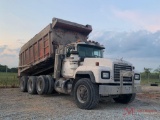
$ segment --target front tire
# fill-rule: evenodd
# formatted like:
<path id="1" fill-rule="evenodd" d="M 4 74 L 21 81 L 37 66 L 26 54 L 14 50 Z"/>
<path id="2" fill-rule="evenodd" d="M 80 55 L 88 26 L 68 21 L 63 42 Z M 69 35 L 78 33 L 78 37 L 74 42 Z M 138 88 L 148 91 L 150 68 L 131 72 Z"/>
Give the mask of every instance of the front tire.
<path id="1" fill-rule="evenodd" d="M 120 95 L 116 98 L 113 98 L 116 103 L 120 103 L 125 104 L 131 103 L 135 98 L 136 96 L 135 92 L 134 94 L 126 94 Z"/>
<path id="2" fill-rule="evenodd" d="M 77 106 L 82 109 L 91 109 L 95 107 L 96 107 L 97 103 L 98 105 L 99 99 L 98 85 L 92 83 L 90 79 L 86 78 L 81 78 L 83 79 L 78 80 L 75 85 L 74 88 L 74 98 Z"/>

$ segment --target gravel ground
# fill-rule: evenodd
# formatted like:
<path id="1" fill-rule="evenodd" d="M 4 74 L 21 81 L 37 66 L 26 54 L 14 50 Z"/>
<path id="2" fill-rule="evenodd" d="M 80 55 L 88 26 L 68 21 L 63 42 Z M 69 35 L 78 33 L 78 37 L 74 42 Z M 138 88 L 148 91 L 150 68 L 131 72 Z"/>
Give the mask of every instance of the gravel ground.
<path id="1" fill-rule="evenodd" d="M 74 103 L 73 97 L 68 95 L 60 94 L 47 95 L 43 96 L 35 95 L 31 95 L 27 93 L 24 93 L 20 92 L 18 88 L 12 88 L 0 89 L 0 120 L 21 120 L 25 119 L 30 120 L 52 120 L 50 119 L 57 120 L 91 120 L 89 119 L 96 120 L 107 120 L 105 119 L 115 120 L 160 120 L 160 87 L 150 87 L 144 86 L 143 89 L 143 93 L 138 94 L 135 100 L 131 103 L 127 105 L 122 104 L 114 103 L 114 101 L 109 99 L 106 99 L 100 102 L 97 108 L 93 110 L 82 110 L 78 108 L 77 107 Z M 148 92 L 150 91 L 151 93 Z"/>

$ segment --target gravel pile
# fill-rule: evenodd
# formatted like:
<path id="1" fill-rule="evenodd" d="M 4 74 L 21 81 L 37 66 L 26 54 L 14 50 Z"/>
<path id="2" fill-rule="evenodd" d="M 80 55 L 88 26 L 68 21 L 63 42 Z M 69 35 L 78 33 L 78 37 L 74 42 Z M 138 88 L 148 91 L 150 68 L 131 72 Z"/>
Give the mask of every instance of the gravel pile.
<path id="1" fill-rule="evenodd" d="M 47 95 L 43 96 L 35 95 L 31 95 L 27 93 L 24 93 L 20 92 L 18 88 L 10 88 L 6 89 L 0 89 L 0 120 L 12 120 L 10 119 L 17 120 L 27 119 L 30 120 L 104 120 L 108 119 L 113 120 L 146 120 L 160 120 L 160 103 L 152 101 L 148 99 L 143 99 L 143 98 L 142 94 L 141 97 L 137 97 L 135 101 L 127 105 L 115 103 L 111 100 L 107 99 L 100 102 L 97 108 L 93 110 L 82 110 L 78 108 L 77 107 L 74 103 L 73 97 L 68 95 L 60 94 Z"/>

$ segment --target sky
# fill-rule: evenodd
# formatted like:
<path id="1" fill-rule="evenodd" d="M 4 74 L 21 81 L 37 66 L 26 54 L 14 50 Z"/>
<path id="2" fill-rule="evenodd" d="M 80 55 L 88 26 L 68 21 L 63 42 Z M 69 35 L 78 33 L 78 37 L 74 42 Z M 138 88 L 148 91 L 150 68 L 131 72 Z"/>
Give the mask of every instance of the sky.
<path id="1" fill-rule="evenodd" d="M 156 69 L 160 64 L 160 4 L 160 0 L 94 0 L 81 0 L 77 1 L 73 0 L 24 0 L 0 0 L 0 64 L 6 64 L 10 67 L 17 67 L 19 59 L 18 57 L 19 51 L 21 46 L 29 40 L 51 22 L 53 17 L 55 17 L 79 23 L 84 25 L 88 24 L 92 25 L 93 30 L 91 34 L 89 35 L 89 39 L 97 41 L 105 46 L 106 48 L 104 55 L 107 58 L 122 58 L 132 63 L 138 71 L 143 72 L 144 67 L 149 68 Z"/>

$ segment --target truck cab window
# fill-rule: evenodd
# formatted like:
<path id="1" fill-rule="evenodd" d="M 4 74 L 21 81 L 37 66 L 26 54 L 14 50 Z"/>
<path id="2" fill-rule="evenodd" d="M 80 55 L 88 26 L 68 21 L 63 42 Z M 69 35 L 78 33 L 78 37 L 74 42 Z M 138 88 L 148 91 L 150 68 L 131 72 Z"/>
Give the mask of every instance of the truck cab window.
<path id="1" fill-rule="evenodd" d="M 78 47 L 79 57 L 83 58 L 87 57 L 92 58 L 102 58 L 103 57 L 102 53 L 103 54 L 102 50 L 104 49 L 102 48 L 90 45 L 88 45 L 80 44 L 82 45 L 78 45 Z"/>

